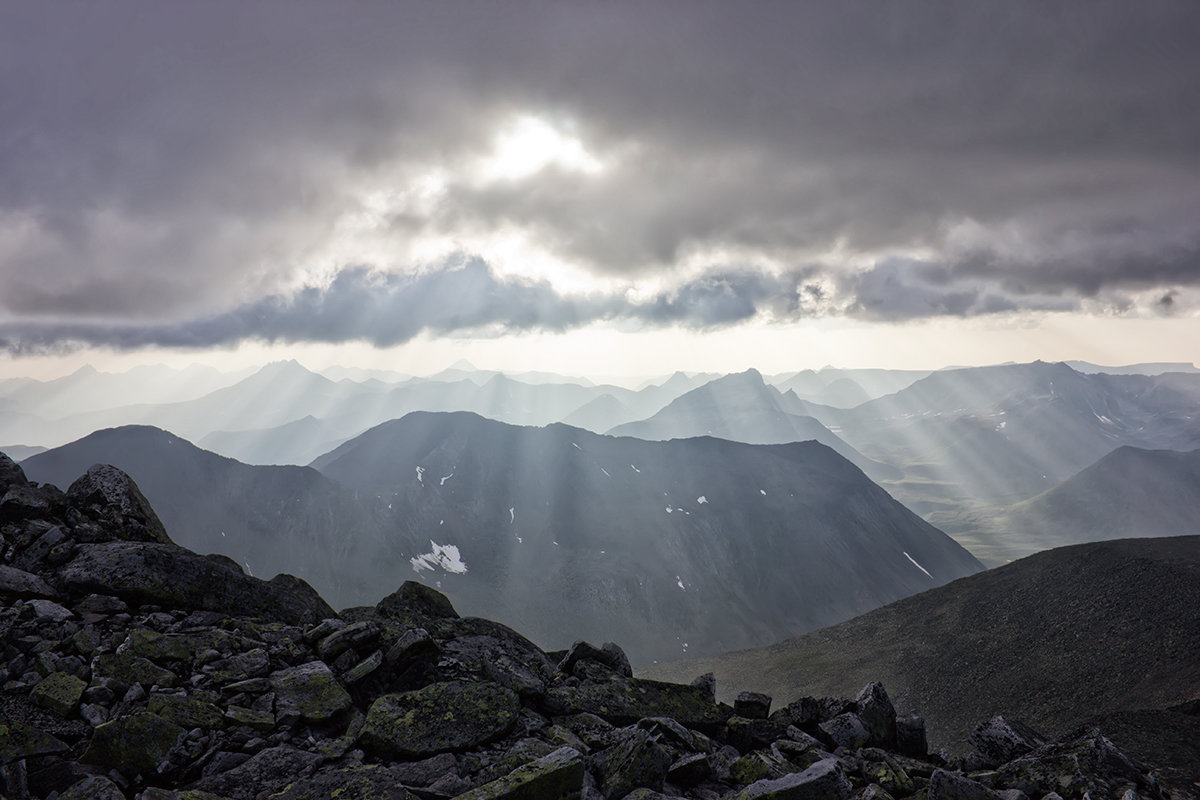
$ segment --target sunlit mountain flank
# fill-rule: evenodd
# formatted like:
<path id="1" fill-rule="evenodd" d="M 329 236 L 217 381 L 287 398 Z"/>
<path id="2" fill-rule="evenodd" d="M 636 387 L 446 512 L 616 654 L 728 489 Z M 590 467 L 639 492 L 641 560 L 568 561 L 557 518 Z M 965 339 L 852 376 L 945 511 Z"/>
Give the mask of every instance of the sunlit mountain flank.
<path id="1" fill-rule="evenodd" d="M 0 800 L 1200 800 L 1200 103 L 1200 5 L 1194 2 L 758 3 L 330 2 L 268 0 L 110 3 L 0 3 Z"/>

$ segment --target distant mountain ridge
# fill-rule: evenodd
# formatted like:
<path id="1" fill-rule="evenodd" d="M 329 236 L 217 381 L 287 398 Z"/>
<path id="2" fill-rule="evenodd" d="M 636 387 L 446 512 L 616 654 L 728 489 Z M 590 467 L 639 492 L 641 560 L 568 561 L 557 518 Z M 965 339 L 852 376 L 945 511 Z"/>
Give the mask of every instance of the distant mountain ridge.
<path id="1" fill-rule="evenodd" d="M 754 444 L 777 444 L 798 441 L 815 440 L 831 448 L 876 479 L 894 477 L 900 473 L 894 468 L 869 459 L 813 417 L 807 415 L 812 407 L 789 392 L 782 392 L 766 383 L 758 370 L 751 370 L 715 379 L 678 397 L 657 413 L 647 419 L 613 427 L 608 433 L 615 436 L 632 436 L 654 440 L 707 436 Z"/>

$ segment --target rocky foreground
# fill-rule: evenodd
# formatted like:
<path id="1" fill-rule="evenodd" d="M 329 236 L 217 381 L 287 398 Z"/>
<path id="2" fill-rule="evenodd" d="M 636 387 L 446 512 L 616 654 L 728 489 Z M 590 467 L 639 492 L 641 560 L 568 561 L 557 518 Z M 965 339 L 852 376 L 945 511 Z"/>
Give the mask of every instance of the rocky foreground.
<path id="1" fill-rule="evenodd" d="M 459 616 L 445 597 L 417 583 L 406 583 L 376 606 L 334 612 L 306 583 L 288 575 L 260 581 L 223 556 L 199 556 L 173 544 L 133 481 L 113 467 L 93 467 L 66 491 L 28 483 L 19 467 L 0 454 L 0 599 L 4 657 L 0 672 L 0 780 L 4 797 L 199 800 L 278 798 L 536 800 L 564 798 L 729 798 L 1003 800 L 1197 797 L 1193 787 L 1164 784 L 1152 769 L 1131 760 L 1094 729 L 1052 744 L 1019 723 L 998 717 L 981 724 L 970 737 L 976 752 L 964 760 L 928 753 L 922 719 L 898 716 L 881 684 L 871 683 L 854 699 L 800 697 L 772 712 L 770 697 L 746 693 L 731 706 L 715 703 L 712 679 L 682 685 L 635 679 L 619 646 L 578 643 L 566 652 L 547 653 L 502 624 Z"/>

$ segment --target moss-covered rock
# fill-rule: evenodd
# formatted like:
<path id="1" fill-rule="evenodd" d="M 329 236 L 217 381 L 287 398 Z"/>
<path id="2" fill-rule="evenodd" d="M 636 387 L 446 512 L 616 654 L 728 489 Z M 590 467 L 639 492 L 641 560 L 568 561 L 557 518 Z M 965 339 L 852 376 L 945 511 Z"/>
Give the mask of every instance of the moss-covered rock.
<path id="1" fill-rule="evenodd" d="M 630 725 L 645 717 L 670 717 L 686 727 L 710 733 L 722 727 L 731 715 L 732 709 L 715 704 L 702 687 L 681 685 L 642 679 L 621 679 L 599 683 L 582 683 L 577 686 L 559 686 L 548 691 L 547 701 L 557 713 L 571 714 L 589 712 L 619 726 Z"/>
<path id="2" fill-rule="evenodd" d="M 0 715 L 0 764 L 5 764 L 22 759 L 62 752 L 68 749 L 67 745 L 56 737 L 17 720 L 12 720 Z"/>
<path id="3" fill-rule="evenodd" d="M 188 729 L 198 727 L 208 729 L 217 729 L 224 726 L 223 712 L 214 704 L 185 695 L 154 694 L 149 697 L 148 710 L 169 721 Z"/>
<path id="4" fill-rule="evenodd" d="M 351 704 L 351 697 L 337 680 L 330 668 L 323 661 L 313 661 L 306 664 L 277 671 L 269 676 L 270 686 L 276 694 L 276 712 L 281 720 L 298 717 L 309 722 L 322 722 L 346 710 Z"/>
<path id="5" fill-rule="evenodd" d="M 584 770 L 584 763 L 580 753 L 572 747 L 562 747 L 542 757 L 515 769 L 504 776 L 458 796 L 455 800 L 573 800 L 581 795 Z"/>
<path id="6" fill-rule="evenodd" d="M 94 764 L 126 771 L 142 772 L 154 769 L 185 730 L 181 727 L 149 711 L 139 711 L 102 724 L 95 729 L 90 745 L 80 760 L 84 763 Z"/>
<path id="7" fill-rule="evenodd" d="M 139 796 L 139 800 L 231 800 L 227 796 L 196 789 L 173 790 L 151 787 L 143 791 Z"/>
<path id="8" fill-rule="evenodd" d="M 225 718 L 230 724 L 246 726 L 255 730 L 265 732 L 273 730 L 275 725 L 274 715 L 269 712 L 237 706 L 230 706 L 225 711 Z"/>
<path id="9" fill-rule="evenodd" d="M 63 716 L 67 716 L 77 708 L 83 692 L 86 688 L 86 682 L 72 675 L 61 672 L 54 672 L 47 676 L 34 687 L 30 694 L 31 699 L 39 706 L 52 710 Z"/>
<path id="10" fill-rule="evenodd" d="M 417 800 L 416 796 L 401 786 L 386 768 L 376 765 L 358 765 L 345 768 L 324 770 L 308 778 L 297 781 L 282 791 L 270 796 L 272 800 L 363 800 Z"/>
<path id="11" fill-rule="evenodd" d="M 115 783 L 105 776 L 89 776 L 74 783 L 59 795 L 59 800 L 125 800 L 125 795 Z"/>
<path id="12" fill-rule="evenodd" d="M 182 634 L 164 634 L 148 629 L 136 629 L 131 631 L 126 641 L 124 651 L 157 662 L 184 662 L 191 663 L 197 653 L 207 650 L 228 651 L 236 648 L 240 638 L 229 632 L 218 629 L 212 629 Z"/>
<path id="13" fill-rule="evenodd" d="M 172 672 L 153 663 L 145 658 L 127 653 L 103 653 L 95 657 L 92 664 L 93 678 L 108 677 L 127 687 L 139 682 L 145 687 L 156 685 L 166 688 L 176 687 L 179 681 L 177 676 Z"/>
<path id="14" fill-rule="evenodd" d="M 417 758 L 443 752 L 466 749 L 501 736 L 514 725 L 519 711 L 519 700 L 515 692 L 493 683 L 472 683 L 455 681 L 432 684 L 416 691 L 381 696 L 371 705 L 359 741 L 364 748 L 378 755 Z"/>

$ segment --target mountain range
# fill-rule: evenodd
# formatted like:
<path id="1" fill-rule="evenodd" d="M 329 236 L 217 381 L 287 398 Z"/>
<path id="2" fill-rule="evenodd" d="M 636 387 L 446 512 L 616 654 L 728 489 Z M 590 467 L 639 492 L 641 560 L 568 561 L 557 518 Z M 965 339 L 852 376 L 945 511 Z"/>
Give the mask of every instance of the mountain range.
<path id="1" fill-rule="evenodd" d="M 635 659 L 646 660 L 757 645 L 832 623 L 980 569 L 980 564 L 954 541 L 907 510 L 837 453 L 816 442 L 755 446 L 706 437 L 662 442 L 603 436 L 559 424 L 538 428 L 511 426 L 469 413 L 413 413 L 369 430 L 314 461 L 311 468 L 249 466 L 199 449 L 172 434 L 143 426 L 105 430 L 21 462 L 31 479 L 63 484 L 95 462 L 112 464 L 131 474 L 181 542 L 202 552 L 221 552 L 254 569 L 287 570 L 306 578 L 338 604 L 371 603 L 406 575 L 441 588 L 461 606 L 521 627 L 550 646 L 565 646 L 576 638 L 624 641 Z"/>

